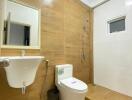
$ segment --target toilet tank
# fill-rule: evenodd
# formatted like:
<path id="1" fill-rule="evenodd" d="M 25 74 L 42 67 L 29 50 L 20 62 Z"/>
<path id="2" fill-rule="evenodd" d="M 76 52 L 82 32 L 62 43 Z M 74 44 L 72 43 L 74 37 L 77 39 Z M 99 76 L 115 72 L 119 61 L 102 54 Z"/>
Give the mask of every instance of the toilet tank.
<path id="1" fill-rule="evenodd" d="M 66 64 L 62 65 L 56 65 L 55 72 L 55 81 L 57 85 L 60 81 L 61 80 L 68 78 L 73 76 L 73 65 L 69 64 Z"/>

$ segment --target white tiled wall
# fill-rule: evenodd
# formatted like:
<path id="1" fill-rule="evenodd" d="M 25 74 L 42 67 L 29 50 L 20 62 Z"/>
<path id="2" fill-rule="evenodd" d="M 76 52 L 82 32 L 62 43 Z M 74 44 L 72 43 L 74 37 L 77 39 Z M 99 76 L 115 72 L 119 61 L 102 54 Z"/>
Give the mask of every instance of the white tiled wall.
<path id="1" fill-rule="evenodd" d="M 110 1 L 94 9 L 94 70 L 95 80 L 94 78 L 95 84 L 97 84 L 106 87 L 113 90 L 127 95 L 132 96 L 132 0 L 110 0 Z M 108 33 L 108 28 L 107 21 L 108 21 L 115 18 L 121 17 L 122 16 L 126 16 L 126 31 L 122 32 L 111 34 Z"/>

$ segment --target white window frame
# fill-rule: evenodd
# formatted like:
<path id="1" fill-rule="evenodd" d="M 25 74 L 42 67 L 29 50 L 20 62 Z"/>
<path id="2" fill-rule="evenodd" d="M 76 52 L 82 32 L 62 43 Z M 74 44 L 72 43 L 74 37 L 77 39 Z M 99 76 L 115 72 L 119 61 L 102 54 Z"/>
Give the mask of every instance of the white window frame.
<path id="1" fill-rule="evenodd" d="M 110 35 L 112 35 L 116 33 L 122 33 L 126 31 L 126 15 L 121 16 L 115 17 L 107 21 L 107 33 Z M 121 19 L 125 19 L 125 30 L 121 31 L 118 31 L 110 33 L 110 23 L 120 20 L 123 20 Z"/>

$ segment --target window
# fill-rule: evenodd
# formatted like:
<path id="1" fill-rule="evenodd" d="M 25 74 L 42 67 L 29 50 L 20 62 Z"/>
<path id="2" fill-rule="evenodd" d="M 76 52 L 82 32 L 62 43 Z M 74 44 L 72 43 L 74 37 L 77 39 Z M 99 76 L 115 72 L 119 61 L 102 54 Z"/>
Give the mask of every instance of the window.
<path id="1" fill-rule="evenodd" d="M 109 33 L 113 33 L 118 32 L 125 31 L 126 26 L 125 25 L 125 16 L 121 17 L 110 21 L 108 22 L 109 26 Z"/>

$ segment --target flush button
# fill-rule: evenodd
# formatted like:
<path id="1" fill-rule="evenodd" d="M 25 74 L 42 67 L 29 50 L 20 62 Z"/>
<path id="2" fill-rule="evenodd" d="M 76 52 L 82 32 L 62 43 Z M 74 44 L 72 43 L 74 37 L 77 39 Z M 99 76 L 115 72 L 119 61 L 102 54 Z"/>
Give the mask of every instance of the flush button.
<path id="1" fill-rule="evenodd" d="M 78 82 L 74 81 L 71 83 L 74 84 Z"/>

